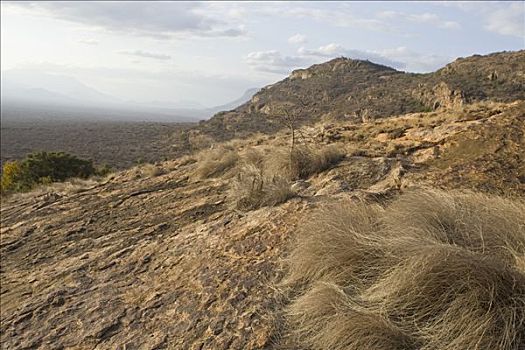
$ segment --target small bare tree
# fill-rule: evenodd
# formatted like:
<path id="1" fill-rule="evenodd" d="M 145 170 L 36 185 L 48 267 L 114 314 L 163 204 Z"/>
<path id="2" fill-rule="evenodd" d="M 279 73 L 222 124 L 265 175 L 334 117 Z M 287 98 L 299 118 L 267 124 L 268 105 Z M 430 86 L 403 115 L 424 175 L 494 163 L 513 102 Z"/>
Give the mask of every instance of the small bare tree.
<path id="1" fill-rule="evenodd" d="M 302 136 L 299 130 L 299 125 L 302 118 L 306 112 L 307 103 L 303 99 L 296 95 L 288 95 L 289 100 L 277 107 L 275 113 L 271 116 L 277 120 L 287 128 L 291 132 L 290 153 L 292 154 L 295 148 L 297 141 L 297 136 Z"/>
<path id="2" fill-rule="evenodd" d="M 293 165 L 298 159 L 299 153 L 295 150 L 299 135 L 304 142 L 305 138 L 299 128 L 301 120 L 302 120 L 307 112 L 307 103 L 300 97 L 296 94 L 289 94 L 283 98 L 285 100 L 273 111 L 276 113 L 272 113 L 272 117 L 287 128 L 291 134 L 289 157 L 289 162 L 290 172 L 293 167 Z"/>

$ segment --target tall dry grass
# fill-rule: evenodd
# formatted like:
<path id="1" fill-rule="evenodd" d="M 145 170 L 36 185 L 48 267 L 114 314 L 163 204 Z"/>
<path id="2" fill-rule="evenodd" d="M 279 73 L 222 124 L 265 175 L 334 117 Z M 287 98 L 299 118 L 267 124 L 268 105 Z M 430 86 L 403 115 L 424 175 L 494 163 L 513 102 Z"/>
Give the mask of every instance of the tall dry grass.
<path id="1" fill-rule="evenodd" d="M 300 296 L 293 300 L 288 309 L 289 330 L 302 346 L 313 349 L 405 349 L 438 350 L 491 349 L 512 350 L 525 349 L 525 202 L 467 192 L 447 192 L 426 189 L 409 191 L 385 207 L 374 204 L 345 202 L 321 210 L 304 225 L 289 260 L 290 270 L 286 283 L 300 290 Z"/>
<path id="2" fill-rule="evenodd" d="M 259 208 L 265 206 L 274 206 L 283 202 L 296 195 L 291 189 L 291 182 L 286 178 L 281 175 L 270 170 L 268 164 L 271 158 L 265 156 L 262 152 L 251 150 L 245 154 L 236 176 L 232 184 L 231 195 L 237 208 L 243 210 L 250 210 Z"/>
<path id="3" fill-rule="evenodd" d="M 340 147 L 333 145 L 325 146 L 319 149 L 316 149 L 310 146 L 298 145 L 292 151 L 285 149 L 278 150 L 274 153 L 270 167 L 274 169 L 278 169 L 285 176 L 292 180 L 304 179 L 328 169 L 336 164 L 344 158 L 345 153 Z"/>
<path id="4" fill-rule="evenodd" d="M 195 172 L 195 176 L 201 179 L 220 176 L 228 170 L 234 167 L 237 163 L 239 159 L 238 153 L 230 147 L 219 146 L 213 149 L 207 149 L 202 151 L 197 154 L 198 163 Z"/>
<path id="5" fill-rule="evenodd" d="M 163 175 L 166 173 L 166 169 L 164 169 L 161 165 L 153 164 L 146 164 L 142 166 L 141 166 L 139 171 L 142 176 L 149 177 L 149 178 L 156 177 Z"/>
<path id="6" fill-rule="evenodd" d="M 291 185 L 294 180 L 306 178 L 329 168 L 336 164 L 345 156 L 341 148 L 334 146 L 327 146 L 317 150 L 301 145 L 294 148 L 291 153 L 289 149 L 282 148 L 274 149 L 268 154 L 264 154 L 260 151 L 250 150 L 244 154 L 237 170 L 237 174 L 232 184 L 231 196 L 234 200 L 236 207 L 242 210 L 250 210 L 266 206 L 273 206 L 284 202 L 296 194 L 291 190 Z"/>

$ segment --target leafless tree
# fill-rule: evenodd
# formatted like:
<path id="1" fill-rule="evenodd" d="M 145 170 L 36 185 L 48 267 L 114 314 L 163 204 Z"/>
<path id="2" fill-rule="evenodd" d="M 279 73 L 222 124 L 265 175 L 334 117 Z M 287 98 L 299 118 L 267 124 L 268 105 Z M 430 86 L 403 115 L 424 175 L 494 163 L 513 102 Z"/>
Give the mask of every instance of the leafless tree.
<path id="1" fill-rule="evenodd" d="M 287 103 L 283 103 L 281 106 L 277 107 L 273 117 L 285 126 L 291 132 L 290 153 L 292 154 L 295 148 L 297 141 L 297 136 L 301 136 L 300 132 L 299 127 L 300 122 L 303 118 L 306 112 L 307 106 L 306 102 L 303 99 L 296 95 L 289 95 L 288 98 Z"/>

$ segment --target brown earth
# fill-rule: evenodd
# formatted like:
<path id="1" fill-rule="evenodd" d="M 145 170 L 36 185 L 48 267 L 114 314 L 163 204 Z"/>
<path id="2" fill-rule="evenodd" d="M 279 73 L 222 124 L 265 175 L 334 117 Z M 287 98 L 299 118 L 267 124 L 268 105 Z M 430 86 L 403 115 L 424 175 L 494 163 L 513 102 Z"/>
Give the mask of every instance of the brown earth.
<path id="1" fill-rule="evenodd" d="M 162 171 L 153 173 L 138 167 L 115 174 L 101 181 L 67 187 L 57 185 L 2 199 L 1 214 L 1 345 L 7 349 L 253 349 L 295 348 L 287 338 L 280 314 L 288 296 L 278 286 L 286 268 L 283 262 L 297 227 L 314 209 L 340 197 L 363 198 L 382 201 L 410 186 L 435 186 L 443 188 L 469 188 L 512 196 L 525 196 L 525 101 L 512 103 L 485 102 L 426 113 L 415 113 L 366 122 L 338 121 L 302 127 L 298 142 L 311 145 L 336 144 L 345 150 L 346 157 L 335 167 L 294 184 L 298 196 L 281 205 L 245 212 L 233 209 L 229 186 L 237 170 L 233 169 L 216 178 L 196 180 L 192 175 L 199 162 L 190 156 L 162 163 Z M 229 145 L 242 154 L 251 148 L 272 151 L 289 143 L 289 135 L 282 131 L 274 135 L 260 135 L 249 139 L 232 141 Z"/>

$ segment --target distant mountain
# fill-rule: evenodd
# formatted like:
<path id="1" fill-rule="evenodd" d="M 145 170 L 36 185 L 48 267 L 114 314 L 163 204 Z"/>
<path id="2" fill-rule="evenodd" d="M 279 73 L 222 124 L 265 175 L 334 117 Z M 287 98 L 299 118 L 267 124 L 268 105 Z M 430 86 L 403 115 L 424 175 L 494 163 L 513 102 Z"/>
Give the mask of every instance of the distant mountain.
<path id="1" fill-rule="evenodd" d="M 164 113 L 170 113 L 182 116 L 196 120 L 203 120 L 208 119 L 218 112 L 225 111 L 230 111 L 247 102 L 261 89 L 257 88 L 253 88 L 245 91 L 242 96 L 235 100 L 222 105 L 208 108 L 204 107 L 197 102 L 193 101 L 179 101 L 175 102 L 163 101 L 152 101 L 148 103 L 144 103 L 128 102 L 128 104 L 142 108 L 148 108 L 149 110 Z M 196 108 L 189 108 L 192 104 Z"/>
<path id="2" fill-rule="evenodd" d="M 284 108 L 296 114 L 299 124 L 310 123 L 324 119 L 363 120 L 388 117 L 405 113 L 426 111 L 460 106 L 465 103 L 489 99 L 496 101 L 507 102 L 525 98 L 525 50 L 514 52 L 504 52 L 460 58 L 433 73 L 421 74 L 400 72 L 392 68 L 367 61 L 344 58 L 338 58 L 303 69 L 295 70 L 285 79 L 262 89 L 252 97 L 250 101 L 241 105 L 232 111 L 218 113 L 208 121 L 199 126 L 200 130 L 220 140 L 255 132 L 271 132 L 283 127 L 279 120 Z"/>
<path id="3" fill-rule="evenodd" d="M 187 115 L 177 110 L 156 108 L 151 106 L 134 104 L 121 101 L 117 98 L 101 93 L 70 77 L 49 74 L 36 72 L 32 75 L 25 71 L 2 71 L 1 116 L 2 120 L 27 120 L 31 119 L 44 120 L 91 120 L 134 121 L 190 122 L 198 121 L 202 113 L 198 116 Z M 34 85 L 46 86 L 46 88 L 35 88 Z"/>
<path id="4" fill-rule="evenodd" d="M 50 97 L 53 101 L 67 104 L 71 102 L 88 104 L 93 103 L 104 103 L 113 104 L 122 102 L 120 99 L 100 92 L 93 88 L 86 85 L 72 77 L 57 74 L 53 74 L 32 70 L 13 69 L 2 72 L 2 97 L 30 100 L 32 97 L 39 101 L 46 96 Z M 30 92 L 35 89 L 40 90 L 41 94 L 35 94 Z"/>
<path id="5" fill-rule="evenodd" d="M 23 103 L 30 101 L 33 103 L 58 104 L 79 104 L 80 101 L 65 95 L 54 92 L 41 88 L 10 87 L 3 90 L 1 98 L 2 100 L 2 104 L 9 104 L 15 102 Z"/>
<path id="6" fill-rule="evenodd" d="M 210 108 L 207 110 L 213 113 L 214 114 L 218 112 L 232 110 L 243 104 L 247 102 L 257 93 L 262 89 L 258 88 L 252 88 L 247 90 L 246 90 L 243 95 L 239 98 L 226 104 Z"/>
<path id="7" fill-rule="evenodd" d="M 118 116 L 118 120 L 196 121 L 210 118 L 217 112 L 231 110 L 248 101 L 259 89 L 249 89 L 239 98 L 223 105 L 207 108 L 198 102 L 189 100 L 169 101 L 153 101 L 146 103 L 142 103 L 131 101 L 124 101 L 112 96 L 100 92 L 69 76 L 45 73 L 33 70 L 20 70 L 15 69 L 2 72 L 2 86 L 1 101 L 3 106 L 2 117 L 9 118 L 14 115 L 21 119 L 26 115 L 34 116 L 39 109 L 45 110 L 47 117 L 53 109 L 60 119 L 73 115 L 82 118 L 79 113 L 75 113 L 75 107 L 91 118 L 99 114 L 101 119 L 106 119 Z M 27 113 L 6 113 L 6 111 L 21 110 L 27 111 L 28 107 L 31 111 Z"/>

